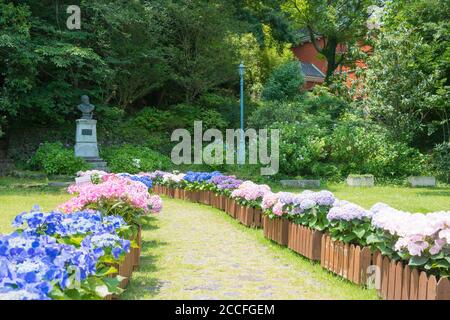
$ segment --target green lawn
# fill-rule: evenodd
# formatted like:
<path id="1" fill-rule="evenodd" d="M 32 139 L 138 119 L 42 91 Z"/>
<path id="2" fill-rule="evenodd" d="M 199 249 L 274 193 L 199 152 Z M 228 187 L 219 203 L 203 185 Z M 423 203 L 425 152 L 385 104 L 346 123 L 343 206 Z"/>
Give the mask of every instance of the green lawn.
<path id="1" fill-rule="evenodd" d="M 33 206 L 38 205 L 43 209 L 49 211 L 54 209 L 60 204 L 68 200 L 71 196 L 66 192 L 64 188 L 36 187 L 34 185 L 45 183 L 45 181 L 39 180 L 0 178 L 0 233 L 4 233 L 12 231 L 11 224 L 13 218 L 19 213 L 30 210 Z M 23 187 L 24 185 L 28 187 Z"/>
<path id="2" fill-rule="evenodd" d="M 344 184 L 329 184 L 322 188 L 333 192 L 339 199 L 351 201 L 368 209 L 377 202 L 383 202 L 397 209 L 406 211 L 426 213 L 436 211 L 450 211 L 450 187 L 442 188 L 414 188 L 395 186 L 377 186 L 370 188 L 351 187 Z M 283 188 L 278 185 L 276 185 L 271 188 L 276 191 L 302 192 L 302 189 L 288 188 Z"/>

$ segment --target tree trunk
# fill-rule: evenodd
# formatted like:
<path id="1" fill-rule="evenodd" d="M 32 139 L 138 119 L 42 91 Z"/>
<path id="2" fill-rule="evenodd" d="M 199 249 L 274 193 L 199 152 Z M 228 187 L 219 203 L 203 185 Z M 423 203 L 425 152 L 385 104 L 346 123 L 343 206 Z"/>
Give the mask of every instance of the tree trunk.
<path id="1" fill-rule="evenodd" d="M 326 84 L 329 84 L 332 77 L 339 64 L 337 63 L 336 62 L 336 49 L 338 44 L 335 38 L 329 38 L 326 46 L 323 51 L 323 53 L 327 60 L 327 67 L 325 80 L 324 80 Z"/>

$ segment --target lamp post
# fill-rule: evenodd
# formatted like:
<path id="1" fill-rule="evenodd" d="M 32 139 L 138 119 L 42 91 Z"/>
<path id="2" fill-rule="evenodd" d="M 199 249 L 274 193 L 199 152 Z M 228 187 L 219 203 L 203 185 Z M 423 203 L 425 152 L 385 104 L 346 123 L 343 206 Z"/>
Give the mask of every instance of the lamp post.
<path id="1" fill-rule="evenodd" d="M 245 164 L 245 151 L 244 130 L 244 83 L 245 67 L 243 63 L 243 62 L 239 65 L 240 83 L 240 127 L 241 131 L 240 134 L 240 138 L 238 154 L 238 164 Z"/>

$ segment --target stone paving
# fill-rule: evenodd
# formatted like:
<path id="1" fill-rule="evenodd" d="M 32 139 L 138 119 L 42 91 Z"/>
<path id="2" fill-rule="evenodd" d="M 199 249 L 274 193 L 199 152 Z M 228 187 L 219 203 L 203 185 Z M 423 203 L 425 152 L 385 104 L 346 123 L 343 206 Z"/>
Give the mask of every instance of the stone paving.
<path id="1" fill-rule="evenodd" d="M 143 234 L 144 244 L 140 270 L 134 273 L 129 287 L 121 298 L 126 299 L 308 299 L 368 299 L 377 297 L 373 292 L 361 289 L 324 271 L 318 266 L 262 238 L 262 231 L 248 230 L 218 210 L 205 206 L 177 200 L 164 199 L 164 211 L 154 219 L 153 226 L 145 230 Z"/>

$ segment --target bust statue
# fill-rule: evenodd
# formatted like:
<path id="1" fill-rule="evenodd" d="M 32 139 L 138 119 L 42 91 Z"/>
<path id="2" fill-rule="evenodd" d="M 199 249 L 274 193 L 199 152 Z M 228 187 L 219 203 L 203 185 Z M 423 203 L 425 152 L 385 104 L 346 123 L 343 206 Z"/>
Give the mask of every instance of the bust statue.
<path id="1" fill-rule="evenodd" d="M 87 95 L 83 95 L 81 98 L 81 102 L 83 102 L 79 105 L 78 106 L 78 111 L 79 109 L 82 113 L 82 118 L 80 119 L 86 119 L 91 120 L 93 116 L 93 112 L 95 108 L 95 106 L 91 104 L 90 103 L 89 97 Z"/>

